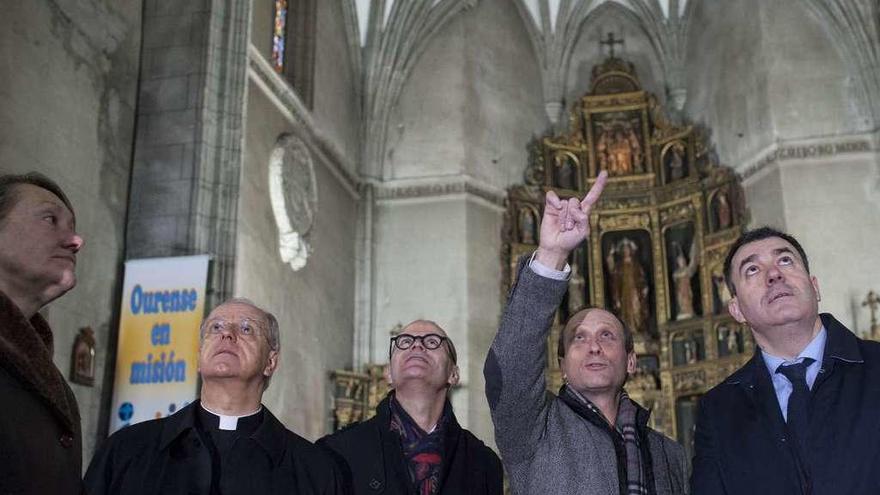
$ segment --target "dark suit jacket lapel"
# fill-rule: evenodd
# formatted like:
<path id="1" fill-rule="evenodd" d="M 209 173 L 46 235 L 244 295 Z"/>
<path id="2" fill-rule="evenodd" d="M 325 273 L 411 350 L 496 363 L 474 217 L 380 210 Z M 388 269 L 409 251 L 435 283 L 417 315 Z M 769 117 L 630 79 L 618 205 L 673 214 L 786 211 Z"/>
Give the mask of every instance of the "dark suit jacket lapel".
<path id="1" fill-rule="evenodd" d="M 466 478 L 470 475 L 467 469 L 467 457 L 463 444 L 461 455 L 457 455 L 459 452 L 459 442 L 462 436 L 460 427 L 448 401 L 446 405 L 449 412 L 449 421 L 444 432 L 443 445 L 443 460 L 441 480 L 441 493 L 456 494 L 465 494 Z M 449 476 L 454 471 L 459 474 L 454 477 Z M 456 482 L 461 486 L 453 486 Z"/>
<path id="2" fill-rule="evenodd" d="M 786 428 L 775 390 L 772 383 L 772 379 L 760 352 L 756 352 L 749 364 L 752 369 L 752 382 L 751 395 L 763 417 L 760 423 L 767 427 L 768 438 L 775 439 L 785 434 Z"/>
<path id="3" fill-rule="evenodd" d="M 745 438 L 753 438 L 757 440 L 748 451 L 753 452 L 757 449 L 768 449 L 773 454 L 768 457 L 776 460 L 777 464 L 786 467 L 776 474 L 781 477 L 786 476 L 793 485 L 801 487 L 805 481 L 805 474 L 797 447 L 793 440 L 783 439 L 789 437 L 786 424 L 779 405 L 772 379 L 759 349 L 756 349 L 755 355 L 741 371 L 730 378 L 728 382 L 737 377 L 739 381 L 738 385 L 750 399 L 757 414 L 757 421 L 763 431 L 754 435 L 749 435 L 744 431 Z"/>

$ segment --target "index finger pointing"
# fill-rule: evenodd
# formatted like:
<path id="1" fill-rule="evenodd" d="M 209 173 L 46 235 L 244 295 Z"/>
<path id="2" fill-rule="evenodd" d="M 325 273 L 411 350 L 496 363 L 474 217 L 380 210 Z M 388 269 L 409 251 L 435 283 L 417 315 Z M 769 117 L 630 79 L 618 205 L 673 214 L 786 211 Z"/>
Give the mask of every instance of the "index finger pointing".
<path id="1" fill-rule="evenodd" d="M 601 171 L 596 181 L 580 204 L 582 210 L 587 211 L 596 203 L 606 185 L 608 176 L 607 171 Z"/>

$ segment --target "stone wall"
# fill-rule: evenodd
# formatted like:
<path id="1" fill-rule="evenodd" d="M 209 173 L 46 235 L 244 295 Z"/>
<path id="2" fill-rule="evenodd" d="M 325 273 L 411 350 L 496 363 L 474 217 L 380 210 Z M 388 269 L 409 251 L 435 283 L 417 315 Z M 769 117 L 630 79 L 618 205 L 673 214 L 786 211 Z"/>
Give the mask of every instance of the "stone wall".
<path id="1" fill-rule="evenodd" d="M 327 150 L 341 148 L 322 139 L 326 135 L 308 113 L 300 113 L 296 98 L 280 77 L 271 72 L 266 61 L 252 60 L 249 72 L 250 80 L 247 98 L 245 148 L 238 208 L 236 250 L 235 295 L 251 299 L 275 314 L 280 322 L 282 351 L 278 371 L 263 401 L 286 426 L 313 441 L 330 431 L 331 392 L 329 370 L 351 368 L 354 308 L 355 233 L 357 224 L 357 196 L 353 179 L 345 173 L 345 162 L 340 155 Z M 304 267 L 295 272 L 279 255 L 279 235 L 270 199 L 268 174 L 270 157 L 281 134 L 295 135 L 305 143 L 312 158 L 317 188 L 317 201 L 314 224 L 309 234 L 310 253 Z M 263 58 L 253 49 L 250 56 Z M 324 100 L 316 93 L 316 104 Z"/>
<path id="2" fill-rule="evenodd" d="M 97 343 L 96 385 L 92 387 L 72 384 L 82 415 L 84 463 L 87 467 L 98 437 L 107 353 L 118 310 L 130 165 L 141 34 L 141 1 L 58 0 L 48 1 L 4 2 L 0 25 L 0 60 L 4 61 L 0 77 L 0 165 L 2 173 L 42 172 L 58 182 L 71 199 L 77 218 L 77 228 L 86 241 L 78 257 L 78 286 L 44 310 L 55 333 L 55 361 L 64 375 L 69 377 L 72 345 L 79 328 L 89 326 L 95 330 Z"/>
<path id="3" fill-rule="evenodd" d="M 819 19 L 809 13 L 800 0 L 763 2 L 760 16 L 764 31 L 762 49 L 766 51 L 765 66 L 770 79 L 767 88 L 775 135 L 782 139 L 844 134 L 871 130 L 873 124 L 871 113 L 859 96 L 855 74 L 850 74 L 838 45 Z"/>
<path id="4" fill-rule="evenodd" d="M 451 176 L 463 173 L 464 163 L 464 128 L 467 80 L 464 72 L 465 58 L 464 21 L 460 15 L 441 30 L 430 43 L 423 53 L 403 89 L 390 121 L 383 172 L 383 180 L 401 180 L 435 176 Z"/>
<path id="5" fill-rule="evenodd" d="M 466 95 L 463 128 L 465 150 L 464 168 L 468 176 L 493 188 L 502 189 L 522 182 L 527 159 L 526 145 L 532 138 L 543 134 L 549 126 L 543 107 L 540 69 L 527 36 L 523 22 L 507 0 L 485 0 L 473 11 L 465 13 L 465 59 Z"/>
<path id="6" fill-rule="evenodd" d="M 314 15 L 315 19 L 313 101 L 310 116 L 322 131 L 328 141 L 333 142 L 347 159 L 342 165 L 352 174 L 356 173 L 357 159 L 360 153 L 362 125 L 357 87 L 362 81 L 352 65 L 344 23 L 341 2 L 313 0 L 316 8 Z M 274 6 L 274 0 L 252 0 L 251 45 L 267 60 L 271 60 L 271 48 Z"/>
<path id="7" fill-rule="evenodd" d="M 689 93 L 685 111 L 692 120 L 707 125 L 712 131 L 712 136 L 722 162 L 733 166 L 770 145 L 774 139 L 771 107 L 768 97 L 769 76 L 765 60 L 770 55 L 763 51 L 762 40 L 764 34 L 761 23 L 754 21 L 760 14 L 762 2 L 758 0 L 739 0 L 734 2 L 700 2 L 691 21 L 691 30 L 687 60 L 687 85 Z"/>

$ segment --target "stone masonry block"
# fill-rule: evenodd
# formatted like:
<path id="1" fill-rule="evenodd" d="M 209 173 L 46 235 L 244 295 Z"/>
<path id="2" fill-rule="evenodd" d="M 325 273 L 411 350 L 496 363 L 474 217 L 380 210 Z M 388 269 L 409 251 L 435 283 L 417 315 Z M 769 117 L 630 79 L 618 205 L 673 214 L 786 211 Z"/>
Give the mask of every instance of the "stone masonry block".
<path id="1" fill-rule="evenodd" d="M 204 72 L 204 66 L 205 48 L 200 46 L 175 46 L 171 47 L 147 49 L 145 53 L 146 78 L 151 78 L 200 73 Z"/>
<path id="2" fill-rule="evenodd" d="M 189 77 L 185 75 L 158 79 L 151 79 L 143 81 L 140 92 L 140 109 L 143 114 L 155 113 L 165 110 L 183 110 L 194 106 L 191 102 L 191 95 L 189 91 Z"/>
<path id="3" fill-rule="evenodd" d="M 153 48 L 197 44 L 201 39 L 200 35 L 194 38 L 194 31 L 204 32 L 204 15 L 198 14 L 186 14 L 184 15 L 158 16 L 145 18 L 144 23 L 143 42 L 145 48 Z"/>
<path id="4" fill-rule="evenodd" d="M 206 13 L 210 12 L 210 0 L 151 0 L 148 6 L 145 16 L 159 16 L 180 15 L 199 12 Z"/>
<path id="5" fill-rule="evenodd" d="M 130 218 L 127 243 L 128 259 L 134 259 L 144 257 L 169 256 L 174 254 L 174 246 L 179 244 L 177 223 L 175 217 L 154 217 Z"/>
<path id="6" fill-rule="evenodd" d="M 149 120 L 146 124 L 148 128 L 145 144 L 155 145 L 189 143 L 193 142 L 198 137 L 195 135 L 196 129 L 196 112 L 195 108 L 179 111 L 167 111 L 149 116 Z"/>
<path id="7" fill-rule="evenodd" d="M 189 146 L 181 144 L 153 147 L 142 146 L 137 149 L 134 159 L 135 164 L 134 168 L 142 178 L 153 177 L 162 177 L 174 180 L 188 178 L 191 174 L 185 171 L 191 170 L 193 165 L 193 157 Z"/>

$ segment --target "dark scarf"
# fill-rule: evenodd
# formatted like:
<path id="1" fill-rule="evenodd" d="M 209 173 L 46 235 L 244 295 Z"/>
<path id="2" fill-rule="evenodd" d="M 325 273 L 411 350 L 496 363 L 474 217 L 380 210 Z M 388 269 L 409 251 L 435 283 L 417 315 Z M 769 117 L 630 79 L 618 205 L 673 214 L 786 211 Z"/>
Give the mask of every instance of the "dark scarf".
<path id="1" fill-rule="evenodd" d="M 399 435 L 404 458 L 407 462 L 410 480 L 416 488 L 416 494 L 421 495 L 436 495 L 440 490 L 443 460 L 443 438 L 449 416 L 449 404 L 447 403 L 435 429 L 430 433 L 425 432 L 408 414 L 392 395 L 389 402 L 391 416 L 389 429 Z"/>
<path id="2" fill-rule="evenodd" d="M 618 412 L 614 428 L 607 420 L 598 408 L 581 394 L 564 384 L 558 394 L 560 399 L 579 415 L 609 434 L 614 444 L 617 460 L 620 495 L 648 495 L 655 492 L 651 461 L 646 438 L 639 434 L 638 414 L 640 407 L 623 391 L 619 399 Z"/>
<path id="3" fill-rule="evenodd" d="M 80 417 L 76 400 L 64 377 L 53 362 L 53 336 L 49 325 L 41 315 L 36 314 L 28 321 L 15 303 L 0 291 L 0 365 L 38 395 L 51 409 L 66 431 L 76 435 L 80 430 Z"/>

